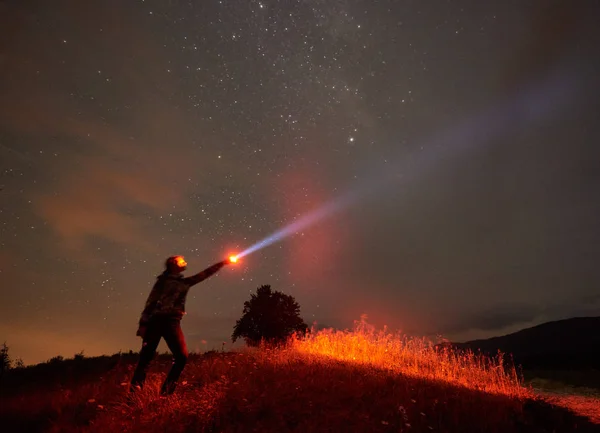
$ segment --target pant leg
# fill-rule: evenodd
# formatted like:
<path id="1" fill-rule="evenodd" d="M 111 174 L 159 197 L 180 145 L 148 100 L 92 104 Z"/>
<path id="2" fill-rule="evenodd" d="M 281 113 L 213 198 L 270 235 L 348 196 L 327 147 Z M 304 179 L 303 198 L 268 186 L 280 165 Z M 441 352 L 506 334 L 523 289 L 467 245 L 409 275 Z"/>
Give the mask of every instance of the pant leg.
<path id="1" fill-rule="evenodd" d="M 188 355 L 188 351 L 183 333 L 181 328 L 179 319 L 173 319 L 164 327 L 163 334 L 166 343 L 173 355 L 173 364 L 162 387 L 161 394 L 170 394 L 174 392 L 179 378 L 187 362 Z"/>
<path id="2" fill-rule="evenodd" d="M 146 332 L 144 336 L 139 360 L 131 382 L 131 390 L 134 390 L 136 386 L 143 387 L 146 377 L 147 371 L 151 362 L 155 356 L 157 348 L 161 338 L 162 330 L 159 322 L 149 322 Z"/>

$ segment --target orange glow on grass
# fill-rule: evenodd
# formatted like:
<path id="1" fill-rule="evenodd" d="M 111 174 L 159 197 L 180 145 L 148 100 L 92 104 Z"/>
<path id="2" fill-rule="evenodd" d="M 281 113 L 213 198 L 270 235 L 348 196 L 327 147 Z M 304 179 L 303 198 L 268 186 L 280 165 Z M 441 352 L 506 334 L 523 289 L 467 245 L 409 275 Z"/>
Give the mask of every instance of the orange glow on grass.
<path id="1" fill-rule="evenodd" d="M 430 380 L 442 381 L 476 390 L 519 398 L 531 397 L 532 391 L 524 386 L 514 367 L 505 365 L 500 357 L 492 358 L 476 355 L 471 352 L 461 353 L 448 348 L 436 348 L 434 343 L 425 339 L 412 338 L 399 334 L 391 334 L 385 330 L 377 332 L 363 319 L 356 321 L 354 331 L 343 331 L 328 329 L 310 333 L 305 337 L 293 337 L 290 345 L 296 353 L 315 361 L 339 360 L 347 362 L 370 365 L 404 375 Z"/>

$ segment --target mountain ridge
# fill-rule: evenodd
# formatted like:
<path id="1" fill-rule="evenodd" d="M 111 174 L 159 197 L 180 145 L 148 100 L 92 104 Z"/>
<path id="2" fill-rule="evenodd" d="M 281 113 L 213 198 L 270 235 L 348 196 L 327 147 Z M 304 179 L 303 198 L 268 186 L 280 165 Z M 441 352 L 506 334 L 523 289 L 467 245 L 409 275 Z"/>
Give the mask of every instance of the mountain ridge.
<path id="1" fill-rule="evenodd" d="M 525 368 L 583 369 L 587 368 L 600 369 L 600 316 L 582 316 L 546 322 L 508 334 L 484 339 L 476 339 L 461 343 L 451 342 L 449 345 L 460 350 L 471 350 L 475 352 L 483 352 L 489 355 L 497 355 L 499 351 L 512 358 L 515 364 L 520 365 Z"/>

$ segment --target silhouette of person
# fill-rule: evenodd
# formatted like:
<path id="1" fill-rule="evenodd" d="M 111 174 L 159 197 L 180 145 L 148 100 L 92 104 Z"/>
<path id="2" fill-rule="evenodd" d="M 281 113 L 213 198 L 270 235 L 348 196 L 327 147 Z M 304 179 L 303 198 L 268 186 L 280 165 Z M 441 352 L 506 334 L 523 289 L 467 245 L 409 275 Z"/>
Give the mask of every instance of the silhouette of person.
<path id="1" fill-rule="evenodd" d="M 169 257 L 165 263 L 165 270 L 157 279 L 148 297 L 140 319 L 137 333 L 143 340 L 139 361 L 131 381 L 130 392 L 143 388 L 148 368 L 156 353 L 159 343 L 162 337 L 173 355 L 173 364 L 161 388 L 161 395 L 166 395 L 174 392 L 179 378 L 187 362 L 188 352 L 184 336 L 180 324 L 181 320 L 185 313 L 185 301 L 190 288 L 208 278 L 220 270 L 224 266 L 232 262 L 228 260 L 221 261 L 190 277 L 183 277 L 182 272 L 186 269 L 187 264 L 183 256 L 178 255 Z"/>

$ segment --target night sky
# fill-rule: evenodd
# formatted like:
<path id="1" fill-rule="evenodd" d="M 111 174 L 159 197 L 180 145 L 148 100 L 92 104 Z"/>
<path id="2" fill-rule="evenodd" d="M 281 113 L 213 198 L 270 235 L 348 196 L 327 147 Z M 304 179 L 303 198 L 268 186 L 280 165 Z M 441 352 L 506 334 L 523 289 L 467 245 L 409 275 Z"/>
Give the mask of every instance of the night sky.
<path id="1" fill-rule="evenodd" d="M 600 86 L 598 2 L 360 0 L 32 1 L 0 0 L 0 340 L 6 340 L 12 355 L 32 364 L 58 356 L 111 354 L 141 347 L 135 333 L 142 306 L 168 255 L 183 254 L 188 262 L 187 276 L 244 249 L 305 214 L 349 192 L 367 188 L 352 204 L 283 240 L 251 254 L 190 291 L 182 325 L 191 351 L 230 347 L 231 331 L 250 293 L 264 283 L 297 298 L 305 322 L 347 328 L 365 312 L 372 323 L 420 335 L 440 334 L 453 340 L 497 335 L 549 320 L 582 315 L 600 315 Z M 491 112 L 496 123 L 489 125 L 478 116 Z"/>

